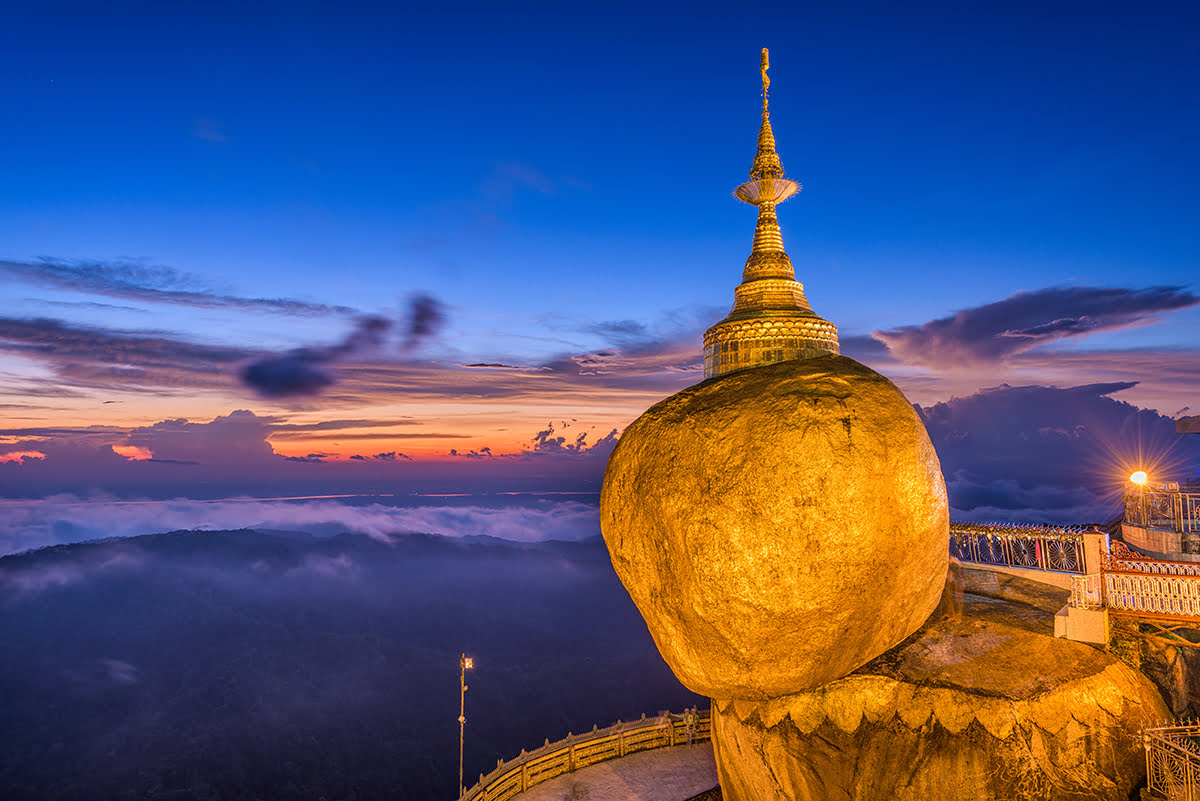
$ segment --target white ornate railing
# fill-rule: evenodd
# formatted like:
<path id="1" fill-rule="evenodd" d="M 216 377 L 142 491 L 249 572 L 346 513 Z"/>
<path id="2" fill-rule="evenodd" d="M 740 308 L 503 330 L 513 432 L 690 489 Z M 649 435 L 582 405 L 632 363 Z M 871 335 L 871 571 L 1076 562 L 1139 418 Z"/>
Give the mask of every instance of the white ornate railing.
<path id="1" fill-rule="evenodd" d="M 1025 569 L 1080 574 L 1088 573 L 1084 552 L 1084 533 L 1094 529 L 1083 527 L 1029 526 L 971 523 L 955 523 L 950 525 L 950 554 L 961 561 L 987 565 L 1013 567 Z"/>
<path id="2" fill-rule="evenodd" d="M 1104 555 L 1101 566 L 1103 602 L 1110 611 L 1149 617 L 1169 618 L 1186 620 L 1200 618 L 1200 564 L 1149 559 L 1133 551 L 1122 543 L 1113 541 L 1111 553 Z"/>
<path id="3" fill-rule="evenodd" d="M 1111 552 L 1104 558 L 1102 568 L 1108 572 L 1123 572 L 1145 574 L 1190 576 L 1200 577 L 1200 563 L 1150 559 L 1137 553 L 1119 541 L 1112 541 Z"/>
<path id="4" fill-rule="evenodd" d="M 1200 577 L 1106 572 L 1103 576 L 1105 601 L 1109 611 L 1132 613 L 1142 616 L 1170 618 L 1200 618 Z"/>
<path id="5" fill-rule="evenodd" d="M 1104 588 L 1102 576 L 1097 573 L 1080 576 L 1071 576 L 1072 586 L 1069 604 L 1074 607 L 1086 609 L 1096 609 L 1104 607 Z"/>
<path id="6" fill-rule="evenodd" d="M 1200 801 L 1200 751 L 1197 747 L 1197 742 L 1200 737 L 1200 726 L 1194 721 L 1189 724 L 1167 726 L 1144 730 L 1142 734 L 1146 756 L 1148 789 L 1164 796 L 1170 801 Z"/>
<path id="7" fill-rule="evenodd" d="M 1106 609 L 1111 612 L 1149 618 L 1159 618 L 1187 623 L 1200 619 L 1200 564 L 1149 559 L 1133 551 L 1119 541 L 1112 541 L 1112 552 L 1102 555 L 1099 573 L 1073 577 L 1069 606 L 1086 609 Z"/>
<path id="8" fill-rule="evenodd" d="M 592 764 L 646 750 L 708 741 L 711 736 L 711 719 L 709 710 L 703 710 L 691 716 L 687 713 L 647 718 L 627 723 L 619 721 L 610 727 L 576 735 L 571 734 L 555 743 L 546 742 L 542 747 L 530 752 L 523 751 L 513 760 L 497 762 L 497 767 L 466 792 L 460 801 L 505 801 L 539 783 Z"/>

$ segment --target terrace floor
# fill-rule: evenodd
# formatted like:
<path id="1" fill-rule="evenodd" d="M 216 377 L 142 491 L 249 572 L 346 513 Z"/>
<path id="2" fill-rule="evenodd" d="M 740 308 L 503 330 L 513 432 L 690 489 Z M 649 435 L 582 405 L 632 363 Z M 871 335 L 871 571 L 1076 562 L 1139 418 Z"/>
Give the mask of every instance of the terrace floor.
<path id="1" fill-rule="evenodd" d="M 702 743 L 690 746 L 683 745 L 642 752 L 589 766 L 542 783 L 517 796 L 520 801 L 685 801 L 717 785 L 717 773 L 711 743 Z"/>

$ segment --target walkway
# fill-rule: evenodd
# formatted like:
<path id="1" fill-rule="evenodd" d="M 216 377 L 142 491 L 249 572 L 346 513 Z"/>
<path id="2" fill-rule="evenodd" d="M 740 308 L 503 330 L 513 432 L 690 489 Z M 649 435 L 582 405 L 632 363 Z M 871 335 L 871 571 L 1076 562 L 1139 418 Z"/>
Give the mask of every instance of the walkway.
<path id="1" fill-rule="evenodd" d="M 683 745 L 642 752 L 592 765 L 538 784 L 516 797 L 520 801 L 685 801 L 717 785 L 717 773 L 711 744 L 703 743 L 690 746 Z"/>

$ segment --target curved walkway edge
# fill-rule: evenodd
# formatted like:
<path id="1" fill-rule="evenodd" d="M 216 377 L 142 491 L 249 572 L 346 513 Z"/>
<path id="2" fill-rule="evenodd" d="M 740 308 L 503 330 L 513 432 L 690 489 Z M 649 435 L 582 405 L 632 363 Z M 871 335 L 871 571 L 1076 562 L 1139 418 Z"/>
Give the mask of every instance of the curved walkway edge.
<path id="1" fill-rule="evenodd" d="M 681 745 L 642 752 L 592 765 L 544 782 L 516 796 L 519 801 L 685 801 L 717 785 L 717 772 L 711 744 L 706 742 L 689 746 Z"/>

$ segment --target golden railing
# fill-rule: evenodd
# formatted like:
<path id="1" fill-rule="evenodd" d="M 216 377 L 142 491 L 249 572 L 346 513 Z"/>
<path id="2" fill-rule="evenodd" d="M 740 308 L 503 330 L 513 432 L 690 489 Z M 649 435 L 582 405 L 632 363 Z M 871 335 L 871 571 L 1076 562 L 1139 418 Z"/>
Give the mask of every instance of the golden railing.
<path id="1" fill-rule="evenodd" d="M 639 721 L 616 723 L 604 729 L 593 728 L 591 732 L 570 735 L 554 743 L 547 740 L 543 746 L 533 751 L 522 751 L 520 755 L 506 762 L 500 761 L 495 769 L 485 776 L 481 775 L 479 781 L 463 795 L 461 801 L 505 801 L 542 782 L 587 766 L 641 751 L 708 741 L 711 736 L 711 718 L 708 709 L 697 713 L 689 725 L 687 713 L 647 718 L 644 714 Z"/>
<path id="2" fill-rule="evenodd" d="M 1200 725 L 1194 722 L 1143 730 L 1142 734 L 1147 766 L 1148 789 L 1162 795 L 1170 801 L 1200 801 L 1200 748 L 1196 747 L 1200 739 Z"/>
<path id="3" fill-rule="evenodd" d="M 950 527 L 950 554 L 961 561 L 978 564 L 1077 574 L 1088 573 L 1084 552 L 1084 533 L 1094 529 L 1073 526 L 1063 527 L 1039 525 L 1012 525 L 969 523 L 953 523 Z"/>

